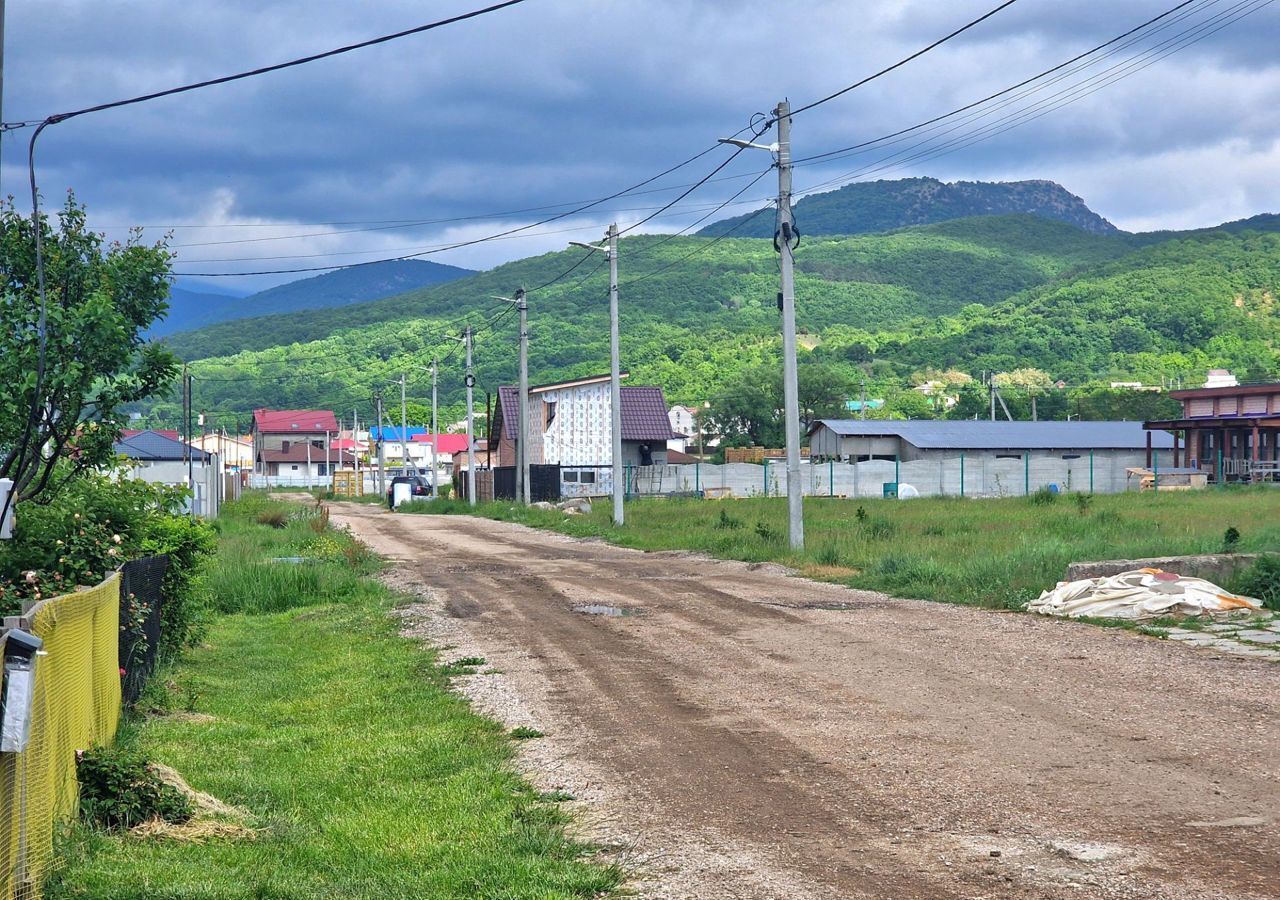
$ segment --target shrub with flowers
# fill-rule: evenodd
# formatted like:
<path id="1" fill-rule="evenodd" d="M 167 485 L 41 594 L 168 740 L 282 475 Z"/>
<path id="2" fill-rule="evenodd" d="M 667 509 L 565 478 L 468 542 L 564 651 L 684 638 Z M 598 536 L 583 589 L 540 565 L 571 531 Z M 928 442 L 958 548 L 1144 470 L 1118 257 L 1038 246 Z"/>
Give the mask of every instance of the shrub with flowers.
<path id="1" fill-rule="evenodd" d="M 193 576 L 204 556 L 213 551 L 212 528 L 175 515 L 182 502 L 182 490 L 102 475 L 76 477 L 48 503 L 25 503 L 17 511 L 14 538 L 0 543 L 0 609 L 6 615 L 16 614 L 24 601 L 39 600 L 98 583 L 126 560 L 157 552 L 172 552 L 171 563 L 176 585 L 188 596 L 194 591 Z M 186 598 L 173 593 L 175 613 Z M 191 625 L 186 624 L 177 629 L 184 640 Z"/>

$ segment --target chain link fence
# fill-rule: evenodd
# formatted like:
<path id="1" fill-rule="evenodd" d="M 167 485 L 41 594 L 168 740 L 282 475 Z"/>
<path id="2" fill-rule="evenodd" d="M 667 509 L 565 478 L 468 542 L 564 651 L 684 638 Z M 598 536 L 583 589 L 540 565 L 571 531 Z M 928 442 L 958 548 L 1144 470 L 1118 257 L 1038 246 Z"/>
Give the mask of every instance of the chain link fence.
<path id="1" fill-rule="evenodd" d="M 42 654 L 37 657 L 28 745 L 19 753 L 0 753 L 0 900 L 35 900 L 40 897 L 40 886 L 53 864 L 54 824 L 74 816 L 77 803 L 76 752 L 114 740 L 121 710 L 120 643 L 121 575 L 117 573 L 93 588 L 39 602 L 16 621 L 6 620 L 7 627 L 23 627 L 43 641 Z"/>

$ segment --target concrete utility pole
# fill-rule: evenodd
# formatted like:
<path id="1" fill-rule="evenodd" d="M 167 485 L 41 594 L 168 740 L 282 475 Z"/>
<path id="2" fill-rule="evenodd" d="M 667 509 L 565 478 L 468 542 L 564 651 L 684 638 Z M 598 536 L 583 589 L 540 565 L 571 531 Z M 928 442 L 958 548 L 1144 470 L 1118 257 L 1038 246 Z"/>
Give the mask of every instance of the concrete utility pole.
<path id="1" fill-rule="evenodd" d="M 865 420 L 866 416 L 867 395 L 866 392 L 866 380 L 864 376 L 861 383 L 861 396 L 860 419 Z"/>
<path id="2" fill-rule="evenodd" d="M 374 393 L 378 428 L 382 430 L 377 447 L 377 456 L 379 491 L 381 495 L 385 495 L 386 491 L 385 460 L 385 430 L 382 392 L 380 390 Z M 353 431 L 353 442 L 358 442 L 358 437 Z"/>
<path id="3" fill-rule="evenodd" d="M 617 224 L 612 223 L 606 233 L 607 244 L 603 246 L 572 241 L 572 245 L 606 253 L 610 268 L 610 332 L 611 348 L 610 391 L 611 415 L 612 499 L 613 511 L 613 523 L 617 526 L 624 525 L 624 473 L 622 455 L 620 375 L 620 354 L 617 251 L 618 233 Z"/>
<path id="4" fill-rule="evenodd" d="M 400 435 L 402 448 L 402 475 L 408 474 L 409 463 L 408 458 L 407 412 L 406 389 L 406 376 L 402 373 L 400 381 L 401 391 L 402 421 L 402 426 Z"/>
<path id="5" fill-rule="evenodd" d="M 519 455 L 520 469 L 518 475 L 520 482 L 520 493 L 523 504 L 528 505 L 531 500 L 528 406 L 529 402 L 528 365 L 528 332 L 526 291 L 521 287 L 516 293 L 517 306 L 519 313 L 520 346 L 519 351 L 519 392 L 520 396 L 519 415 Z"/>
<path id="6" fill-rule="evenodd" d="M 775 235 L 775 249 L 780 253 L 780 288 L 779 297 L 782 316 L 784 379 L 784 414 L 785 422 L 789 544 L 792 550 L 804 549 L 803 504 L 800 462 L 799 408 L 794 297 L 794 265 L 793 252 L 800 239 L 794 227 L 791 206 L 792 182 L 792 165 L 790 141 L 791 120 L 789 102 L 783 99 L 772 112 L 778 128 L 778 142 L 773 145 L 763 145 L 736 138 L 722 139 L 720 142 L 746 148 L 767 150 L 775 154 L 779 180 L 778 201 L 778 231 Z"/>
<path id="7" fill-rule="evenodd" d="M 5 13 L 5 0 L 0 0 L 0 122 L 3 122 L 3 79 L 4 57 L 4 35 Z M 0 133 L 0 147 L 2 147 L 3 133 Z M 0 154 L 0 163 L 2 163 L 2 154 Z"/>
<path id="8" fill-rule="evenodd" d="M 517 421 L 518 436 L 516 452 L 516 499 L 527 505 L 531 502 L 531 489 L 529 475 L 529 466 L 528 399 L 529 395 L 528 376 L 528 332 L 526 291 L 520 287 L 512 298 L 495 296 L 494 299 L 515 304 L 519 312 L 519 379 Z"/>
<path id="9" fill-rule="evenodd" d="M 431 476 L 432 492 L 436 493 L 438 474 L 438 402 L 437 395 L 438 361 L 434 357 L 431 370 L 432 376 L 432 403 L 431 426 Z M 468 422 L 468 434 L 472 423 Z M 471 366 L 468 362 L 468 371 Z"/>
<path id="10" fill-rule="evenodd" d="M 782 313 L 784 368 L 784 400 L 789 529 L 790 547 L 799 551 L 804 547 L 802 486 L 801 482 L 798 383 L 793 262 L 793 250 L 799 239 L 794 230 L 791 207 L 792 173 L 790 138 L 791 121 L 789 103 L 783 99 L 774 110 L 778 129 L 779 215 L 781 267 Z"/>
<path id="11" fill-rule="evenodd" d="M 472 365 L 473 333 L 471 326 L 467 326 L 464 331 L 466 373 L 464 379 L 466 388 L 467 474 L 468 505 L 475 506 L 477 502 L 475 483 L 474 426 L 473 391 L 475 382 Z M 433 423 L 435 414 L 434 407 L 434 389 L 433 392 Z"/>

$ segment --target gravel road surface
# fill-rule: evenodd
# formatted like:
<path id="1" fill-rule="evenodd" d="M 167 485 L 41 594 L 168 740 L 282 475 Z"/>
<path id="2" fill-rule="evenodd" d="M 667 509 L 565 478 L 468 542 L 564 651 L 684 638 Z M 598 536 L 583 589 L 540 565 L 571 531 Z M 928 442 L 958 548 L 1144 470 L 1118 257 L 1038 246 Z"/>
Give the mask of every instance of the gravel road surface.
<path id="1" fill-rule="evenodd" d="M 522 744 L 521 765 L 540 788 L 570 795 L 585 836 L 600 842 L 632 872 L 632 886 L 641 896 L 659 898 L 1280 898 L 1280 664 L 1232 658 L 1127 632 L 1041 618 L 904 600 L 802 580 L 775 566 L 754 566 L 675 553 L 641 553 L 470 517 L 395 515 L 377 507 L 334 503 L 332 517 L 394 562 L 387 581 L 417 599 L 401 610 L 406 631 L 445 649 L 446 657 L 483 656 L 487 666 L 458 683 L 484 713 L 546 733 Z"/>

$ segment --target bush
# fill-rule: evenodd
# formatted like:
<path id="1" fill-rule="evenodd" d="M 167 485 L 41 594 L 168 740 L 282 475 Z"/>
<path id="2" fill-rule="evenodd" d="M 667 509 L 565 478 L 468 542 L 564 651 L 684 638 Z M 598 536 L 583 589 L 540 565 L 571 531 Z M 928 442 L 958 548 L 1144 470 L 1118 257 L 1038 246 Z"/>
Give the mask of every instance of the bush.
<path id="1" fill-rule="evenodd" d="M 442 499 L 447 499 L 451 496 L 453 489 L 453 485 L 447 482 L 443 482 L 437 488 L 438 496 Z"/>
<path id="2" fill-rule="evenodd" d="M 279 529 L 285 528 L 289 520 L 289 515 L 285 510 L 279 509 L 268 509 L 258 514 L 256 518 L 257 523 L 263 525 Z"/>
<path id="3" fill-rule="evenodd" d="M 1258 599 L 1269 609 L 1280 611 L 1280 556 L 1262 556 L 1251 566 L 1233 579 L 1230 588 L 1236 593 Z"/>
<path id="4" fill-rule="evenodd" d="M 16 612 L 22 601 L 46 599 L 75 589 L 77 585 L 96 585 L 123 562 L 147 552 L 143 546 L 146 535 L 155 522 L 171 516 L 181 504 L 183 491 L 133 480 L 94 475 L 74 479 L 48 503 L 25 502 L 17 515 L 14 539 L 0 543 L 0 607 L 7 613 Z"/>
<path id="5" fill-rule="evenodd" d="M 191 644 L 197 639 L 208 606 L 202 575 L 216 547 L 215 529 L 208 523 L 185 516 L 163 516 L 151 522 L 141 548 L 144 554 L 167 554 L 170 562 L 163 583 L 164 600 L 161 611 L 162 630 L 159 651 L 162 656 L 170 655 Z"/>
<path id="6" fill-rule="evenodd" d="M 94 748 L 77 755 L 77 775 L 80 787 L 80 812 L 83 819 L 92 825 L 107 829 L 126 829 L 153 819 L 178 824 L 189 820 L 195 813 L 193 802 L 175 787 L 161 780 L 145 758 L 136 752 L 118 748 Z"/>
<path id="7" fill-rule="evenodd" d="M 1037 489 L 1031 498 L 1034 505 L 1049 505 L 1055 503 L 1058 498 L 1058 493 L 1047 485 Z"/>

